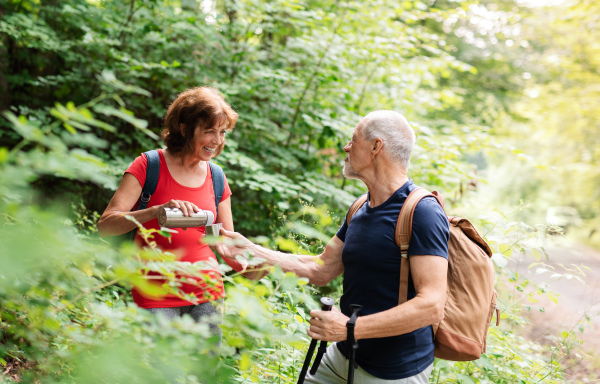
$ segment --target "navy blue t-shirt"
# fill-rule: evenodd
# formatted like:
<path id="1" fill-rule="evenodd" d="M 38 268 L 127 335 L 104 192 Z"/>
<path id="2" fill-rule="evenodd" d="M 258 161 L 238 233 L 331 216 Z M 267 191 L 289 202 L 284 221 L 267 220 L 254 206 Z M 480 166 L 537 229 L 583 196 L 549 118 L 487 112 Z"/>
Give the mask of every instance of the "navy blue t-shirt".
<path id="1" fill-rule="evenodd" d="M 361 316 L 369 315 L 387 310 L 397 306 L 399 298 L 400 264 L 401 254 L 394 237 L 396 224 L 400 210 L 408 194 L 417 187 L 410 179 L 384 203 L 374 208 L 369 208 L 369 200 L 353 215 L 349 226 L 345 221 L 337 233 L 337 237 L 344 242 L 342 257 L 344 267 L 343 292 L 341 299 L 341 311 L 347 316 L 351 315 L 350 304 L 358 304 L 363 306 Z M 426 369 L 434 360 L 433 330 L 430 325 L 407 334 L 383 338 L 362 339 L 358 341 L 359 347 L 356 351 L 356 361 L 365 371 L 378 378 L 389 380 L 397 380 L 415 375 Z M 448 258 L 449 223 L 443 209 L 434 197 L 426 197 L 417 204 L 413 218 L 412 235 L 408 255 L 433 255 Z M 412 278 L 409 278 L 408 299 L 414 298 L 416 294 Z M 345 341 L 336 343 L 343 355 L 348 356 L 348 348 Z"/>

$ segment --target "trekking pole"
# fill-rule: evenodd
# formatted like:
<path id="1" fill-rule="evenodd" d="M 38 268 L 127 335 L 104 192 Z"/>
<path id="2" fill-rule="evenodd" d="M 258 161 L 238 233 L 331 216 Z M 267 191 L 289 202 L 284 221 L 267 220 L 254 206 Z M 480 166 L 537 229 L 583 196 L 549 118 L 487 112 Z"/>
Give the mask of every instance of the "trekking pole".
<path id="1" fill-rule="evenodd" d="M 313 339 L 310 344 L 299 378 L 297 384 L 301 384 L 303 383 L 315 349 L 318 339 Z M 320 299 L 321 305 L 321 311 L 330 311 L 334 303 L 335 303 L 333 299 L 327 297 L 323 297 Z M 319 364 L 323 353 L 320 351 L 323 347 L 323 343 L 325 343 L 325 349 L 327 341 L 322 341 L 320 346 L 319 351 L 315 360 L 315 364 Z M 310 374 L 314 374 L 312 369 Z M 316 368 L 314 371 L 316 372 Z"/>
<path id="2" fill-rule="evenodd" d="M 352 314 L 349 320 L 346 325 L 347 327 L 347 340 L 349 351 L 349 362 L 348 381 L 347 379 L 348 384 L 353 384 L 354 380 L 355 358 L 356 349 L 358 348 L 358 343 L 354 337 L 354 329 L 357 317 L 358 317 L 363 306 L 355 304 L 351 304 Z"/>
<path id="3" fill-rule="evenodd" d="M 315 375 L 320 364 L 322 357 L 326 351 L 328 342 L 323 339 L 320 343 L 318 351 L 312 366 L 310 370 L 310 375 Z M 323 305 L 325 311 L 330 311 L 334 302 L 331 298 L 322 298 L 321 301 Z"/>

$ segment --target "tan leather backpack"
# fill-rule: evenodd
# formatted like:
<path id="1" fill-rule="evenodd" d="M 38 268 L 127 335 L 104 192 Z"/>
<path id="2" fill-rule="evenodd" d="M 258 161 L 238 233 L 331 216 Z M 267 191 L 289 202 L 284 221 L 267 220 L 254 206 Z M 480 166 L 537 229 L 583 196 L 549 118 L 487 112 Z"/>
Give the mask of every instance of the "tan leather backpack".
<path id="1" fill-rule="evenodd" d="M 444 319 L 439 323 L 433 325 L 435 350 L 434 354 L 437 358 L 455 361 L 469 361 L 478 359 L 486 349 L 487 332 L 495 310 L 497 317 L 495 325 L 499 325 L 499 311 L 496 304 L 497 294 L 494 288 L 495 274 L 493 263 L 491 259 L 492 252 L 489 246 L 477 232 L 473 226 L 467 219 L 450 216 L 449 219 L 450 233 L 448 255 L 449 264 L 447 278 L 447 298 L 444 309 Z M 415 208 L 421 199 L 428 196 L 434 196 L 443 208 L 445 198 L 436 192 L 431 193 L 423 188 L 417 188 L 410 193 L 403 205 L 399 215 L 395 231 L 395 238 L 402 254 L 400 274 L 399 305 L 407 301 L 408 284 L 410 265 L 407 253 L 412 233 L 412 221 Z M 358 198 L 350 207 L 347 217 L 348 225 L 352 217 L 367 200 L 366 194 Z"/>

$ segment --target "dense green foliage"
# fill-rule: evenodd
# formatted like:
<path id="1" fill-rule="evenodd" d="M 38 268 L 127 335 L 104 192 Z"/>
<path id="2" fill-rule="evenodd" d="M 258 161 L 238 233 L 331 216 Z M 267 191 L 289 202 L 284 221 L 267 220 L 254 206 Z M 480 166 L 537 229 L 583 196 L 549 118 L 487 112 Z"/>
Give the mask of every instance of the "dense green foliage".
<path id="1" fill-rule="evenodd" d="M 495 250 L 500 281 L 511 286 L 501 293 L 504 328 L 491 328 L 487 355 L 473 364 L 438 362 L 431 382 L 475 383 L 560 382 L 563 346 L 578 342 L 571 331 L 552 349 L 524 340 L 511 330 L 522 323 L 519 311 L 540 294 L 555 299 L 551 292 L 505 270 L 506 260 L 519 251 L 540 262 L 543 249 L 529 249 L 524 241 L 545 232 L 545 228 L 513 222 L 526 214 L 493 216 L 494 205 L 482 199 L 463 199 L 488 180 L 500 193 L 493 196 L 501 209 L 544 193 L 561 196 L 560 205 L 574 204 L 593 221 L 600 207 L 585 204 L 598 182 L 598 111 L 598 44 L 597 5 L 587 0 L 562 8 L 528 8 L 512 2 L 444 1 L 267 1 L 117 0 L 111 1 L 4 0 L 0 5 L 0 154 L 0 365 L 23 363 L 22 379 L 46 382 L 295 382 L 306 345 L 307 309 L 314 308 L 317 291 L 303 280 L 276 270 L 257 284 L 231 274 L 227 277 L 225 336 L 219 352 L 205 325 L 182 319 L 171 323 L 138 310 L 129 299 L 130 284 L 143 284 L 138 251 L 126 244 L 110 245 L 96 237 L 95 223 L 114 191 L 125 168 L 142 151 L 161 146 L 159 138 L 165 107 L 184 89 L 199 85 L 216 86 L 241 116 L 235 130 L 229 134 L 225 151 L 215 160 L 224 167 L 234 195 L 232 199 L 235 228 L 272 248 L 317 253 L 336 230 L 351 201 L 365 189 L 362 184 L 341 178 L 342 148 L 360 117 L 375 109 L 395 109 L 407 115 L 419 137 L 409 175 L 418 183 L 446 194 L 450 209 L 475 218 Z M 190 268 L 155 250 L 141 254 L 146 266 L 172 276 L 169 289 L 176 293 L 179 282 L 172 272 Z M 521 183 L 513 167 L 501 186 L 488 170 L 513 159 L 527 159 Z M 570 179 L 557 189 L 534 166 L 555 164 L 560 157 L 560 175 Z M 337 280 L 319 292 L 339 297 L 341 283 Z M 570 34 L 582 22 L 590 34 Z M 536 137 L 534 148 L 523 143 L 525 137 Z M 518 148 L 513 148 L 505 139 L 517 138 Z M 566 144 L 555 152 L 553 139 Z M 541 16 L 556 20 L 547 28 Z M 581 100 L 573 112 L 572 97 Z M 575 194 L 565 188 L 579 184 Z"/>
<path id="2" fill-rule="evenodd" d="M 67 118 L 64 109 L 49 110 L 55 103 L 85 105 L 93 116 L 116 127 L 96 134 L 97 140 L 70 145 L 89 147 L 88 152 L 109 164 L 109 175 L 119 175 L 134 155 L 160 143 L 145 135 L 144 127 L 158 133 L 166 106 L 183 89 L 200 84 L 215 85 L 241 115 L 238 127 L 229 138 L 228 150 L 217 160 L 225 165 L 235 193 L 234 212 L 241 228 L 257 234 L 275 224 L 282 212 L 298 210 L 300 200 L 342 208 L 359 192 L 354 184 L 345 186 L 340 174 L 341 149 L 362 112 L 384 108 L 400 110 L 412 119 L 434 110 L 461 108 L 450 94 L 468 92 L 466 88 L 459 92 L 460 81 L 451 81 L 452 74 L 476 70 L 448 53 L 447 43 L 435 33 L 435 19 L 446 19 L 462 11 L 450 3 L 445 11 L 407 2 L 398 11 L 393 4 L 374 4 L 365 18 L 362 3 L 288 3 L 224 2 L 212 23 L 196 6 L 167 2 L 106 2 L 99 6 L 83 1 L 60 4 L 38 4 L 25 1 L 12 4 L 14 10 L 2 22 L 6 58 L 4 80 L 7 88 L 1 109 L 30 116 L 42 126 L 49 126 L 52 117 Z M 456 162 L 448 162 L 432 171 L 431 161 L 457 160 L 456 149 L 485 144 L 485 131 L 479 137 L 481 119 L 474 115 L 460 119 L 473 124 L 464 126 L 462 121 L 446 119 L 440 114 L 428 120 L 420 120 L 424 153 L 416 158 L 413 177 L 430 185 L 443 184 L 446 191 L 454 191 L 461 179 L 468 178 L 468 169 Z M 91 210 L 102 210 L 111 190 L 103 195 L 81 184 L 78 192 Z M 68 132 L 81 127 L 71 124 L 71 129 L 59 124 L 47 127 L 69 145 Z M 136 92 L 138 96 L 105 97 L 116 90 Z M 19 138 L 9 131 L 2 135 L 8 143 L 16 144 Z M 50 179 L 41 187 L 52 189 Z M 423 156 L 434 152 L 439 159 Z"/>

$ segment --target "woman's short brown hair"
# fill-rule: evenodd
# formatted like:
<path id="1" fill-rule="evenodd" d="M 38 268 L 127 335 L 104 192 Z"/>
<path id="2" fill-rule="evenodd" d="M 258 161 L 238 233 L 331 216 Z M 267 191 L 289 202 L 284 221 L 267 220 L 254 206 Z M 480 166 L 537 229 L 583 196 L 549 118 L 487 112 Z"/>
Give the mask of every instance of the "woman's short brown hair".
<path id="1" fill-rule="evenodd" d="M 183 156 L 190 155 L 194 151 L 192 139 L 197 126 L 203 129 L 214 127 L 220 127 L 225 123 L 228 130 L 232 130 L 237 122 L 238 115 L 216 90 L 210 87 L 195 87 L 182 92 L 169 107 L 164 119 L 165 127 L 162 132 L 162 138 L 169 152 Z M 215 150 L 214 156 L 218 156 L 224 148 L 225 141 Z M 184 129 L 180 128 L 180 124 L 184 124 Z"/>

